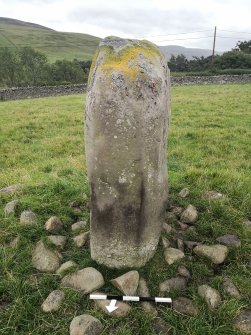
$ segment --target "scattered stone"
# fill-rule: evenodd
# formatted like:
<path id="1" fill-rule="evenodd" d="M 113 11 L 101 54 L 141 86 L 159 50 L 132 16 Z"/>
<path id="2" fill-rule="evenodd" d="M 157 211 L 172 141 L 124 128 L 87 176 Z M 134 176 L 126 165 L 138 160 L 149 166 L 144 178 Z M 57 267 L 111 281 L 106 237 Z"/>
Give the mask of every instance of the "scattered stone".
<path id="1" fill-rule="evenodd" d="M 58 269 L 55 273 L 61 276 L 65 275 L 63 274 L 73 269 L 75 269 L 76 270 L 78 266 L 74 261 L 68 261 L 64 263 L 63 263 Z"/>
<path id="2" fill-rule="evenodd" d="M 75 200 L 76 201 L 73 201 L 69 202 L 68 206 L 71 208 L 74 208 L 82 206 L 81 205 L 81 203 L 80 202 Z"/>
<path id="3" fill-rule="evenodd" d="M 187 285 L 187 279 L 181 276 L 177 276 L 179 277 L 174 277 L 167 280 L 159 284 L 159 289 L 161 293 L 167 292 L 167 293 L 171 291 L 180 290 L 185 289 Z"/>
<path id="4" fill-rule="evenodd" d="M 193 250 L 193 248 L 194 248 L 199 245 L 201 245 L 201 244 L 200 242 L 192 241 L 186 241 L 185 239 L 184 243 L 185 245 L 188 249 Z"/>
<path id="5" fill-rule="evenodd" d="M 251 334 L 251 310 L 245 310 L 241 311 L 237 318 L 235 322 L 235 328 L 236 328 L 240 331 L 245 334 Z"/>
<path id="6" fill-rule="evenodd" d="M 156 319 L 155 317 L 152 323 L 153 328 L 154 332 L 154 334 L 159 335 L 169 335 L 171 334 L 172 326 L 165 321 L 161 318 L 157 317 Z"/>
<path id="7" fill-rule="evenodd" d="M 164 255 L 166 262 L 170 265 L 181 259 L 185 256 L 183 252 L 178 249 L 173 248 L 169 247 L 164 250 Z"/>
<path id="8" fill-rule="evenodd" d="M 171 212 L 175 214 L 177 218 L 180 218 L 181 215 L 184 210 L 184 209 L 183 207 L 175 206 L 171 208 Z"/>
<path id="9" fill-rule="evenodd" d="M 226 234 L 226 235 L 221 236 L 216 239 L 217 242 L 221 244 L 225 245 L 229 247 L 239 247 L 241 246 L 241 242 L 239 238 L 235 235 Z"/>
<path id="10" fill-rule="evenodd" d="M 228 248 L 225 246 L 219 244 L 215 245 L 210 245 L 212 246 L 206 245 L 202 245 L 202 244 L 197 246 L 193 249 L 195 254 L 201 256 L 207 257 L 208 258 L 215 264 L 220 264 L 224 262 L 227 256 L 228 252 Z"/>
<path id="11" fill-rule="evenodd" d="M 179 193 L 179 196 L 182 198 L 186 198 L 190 193 L 190 192 L 188 188 L 186 188 L 182 189 Z"/>
<path id="12" fill-rule="evenodd" d="M 230 278 L 226 277 L 224 278 L 223 279 L 223 289 L 225 293 L 234 298 L 238 298 L 237 299 L 241 297 L 241 295 L 239 291 Z"/>
<path id="13" fill-rule="evenodd" d="M 165 219 L 168 224 L 171 224 L 177 222 L 177 218 L 175 214 L 172 212 L 166 212 L 165 215 Z"/>
<path id="14" fill-rule="evenodd" d="M 249 220 L 245 220 L 243 223 L 247 229 L 251 230 L 251 221 Z"/>
<path id="15" fill-rule="evenodd" d="M 179 297 L 173 300 L 173 309 L 179 313 L 191 316 L 197 316 L 199 312 L 199 311 L 193 300 L 189 299 L 185 297 Z"/>
<path id="16" fill-rule="evenodd" d="M 151 296 L 147 284 L 146 280 L 142 278 L 140 278 L 138 288 L 138 295 L 144 297 L 149 297 Z M 153 305 L 152 303 L 145 301 L 143 302 L 141 302 L 142 309 L 148 314 L 154 317 L 156 317 L 158 313 L 156 309 Z"/>
<path id="17" fill-rule="evenodd" d="M 177 245 L 178 249 L 184 253 L 184 243 L 183 239 L 177 238 Z"/>
<path id="18" fill-rule="evenodd" d="M 29 210 L 25 211 L 23 211 L 20 216 L 20 223 L 24 225 L 32 225 L 37 223 L 37 217 L 35 213 Z"/>
<path id="19" fill-rule="evenodd" d="M 56 232 L 62 229 L 63 225 L 62 221 L 56 216 L 54 216 L 50 217 L 46 222 L 45 225 L 45 229 L 50 232 Z"/>
<path id="20" fill-rule="evenodd" d="M 19 245 L 21 240 L 20 236 L 15 237 L 11 242 L 10 240 L 9 247 L 10 247 L 14 249 L 17 249 Z"/>
<path id="21" fill-rule="evenodd" d="M 191 278 L 191 275 L 188 269 L 184 266 L 180 266 L 179 265 L 178 270 L 179 275 L 180 275 L 189 279 Z"/>
<path id="22" fill-rule="evenodd" d="M 215 191 L 210 191 L 206 193 L 205 192 L 204 198 L 208 199 L 209 200 L 217 200 L 223 198 L 223 194 Z"/>
<path id="23" fill-rule="evenodd" d="M 74 318 L 71 322 L 70 327 L 70 335 L 100 335 L 103 329 L 102 323 L 96 318 L 92 316 L 87 314 L 83 314 Z"/>
<path id="24" fill-rule="evenodd" d="M 0 193 L 12 193 L 20 191 L 22 188 L 23 187 L 19 184 L 15 184 L 17 185 L 13 185 L 0 189 Z"/>
<path id="25" fill-rule="evenodd" d="M 133 296 L 136 292 L 138 287 L 139 281 L 139 275 L 138 271 L 133 270 L 126 273 L 121 276 L 111 280 L 111 283 L 119 290 L 124 294 Z"/>
<path id="26" fill-rule="evenodd" d="M 66 236 L 56 235 L 49 235 L 48 237 L 49 241 L 57 247 L 61 249 L 63 249 L 67 240 Z"/>
<path id="27" fill-rule="evenodd" d="M 41 307 L 44 312 L 53 312 L 58 311 L 65 297 L 65 295 L 63 291 L 59 290 L 55 290 L 53 291 L 52 291 L 42 304 Z"/>
<path id="28" fill-rule="evenodd" d="M 88 240 L 89 238 L 90 233 L 88 232 L 84 232 L 86 233 L 82 233 L 78 235 L 73 238 L 73 241 L 76 247 L 77 246 L 79 248 L 84 246 Z"/>
<path id="29" fill-rule="evenodd" d="M 94 268 L 92 267 L 88 267 L 67 275 L 62 279 L 62 286 L 65 287 L 69 287 L 77 290 L 84 294 L 87 294 L 96 290 L 100 288 L 104 285 L 104 279 L 101 273 Z"/>
<path id="30" fill-rule="evenodd" d="M 168 234 L 170 234 L 172 232 L 173 228 L 168 224 L 164 222 L 162 228 L 164 231 L 165 232 Z"/>
<path id="31" fill-rule="evenodd" d="M 164 249 L 169 247 L 170 246 L 170 242 L 167 238 L 162 236 L 161 241 L 162 239 L 162 244 Z"/>
<path id="32" fill-rule="evenodd" d="M 73 224 L 72 223 L 71 229 L 73 232 L 79 230 L 81 230 L 86 229 L 87 225 L 87 222 L 85 221 L 79 221 L 77 222 Z"/>
<path id="33" fill-rule="evenodd" d="M 38 241 L 32 253 L 32 263 L 35 268 L 43 272 L 53 272 L 57 270 L 59 268 L 60 264 L 60 258 L 57 252 L 54 251 L 46 247 L 43 241 Z"/>
<path id="34" fill-rule="evenodd" d="M 183 212 L 181 216 L 180 220 L 184 223 L 190 224 L 195 222 L 196 221 L 198 217 L 198 213 L 196 208 L 192 205 L 191 204 L 187 206 L 187 207 Z"/>
<path id="35" fill-rule="evenodd" d="M 190 227 L 188 225 L 179 221 L 177 223 L 178 228 L 180 228 L 182 230 L 186 230 Z"/>
<path id="36" fill-rule="evenodd" d="M 126 303 L 121 301 L 117 301 L 116 303 L 116 307 L 118 307 L 116 310 L 110 313 L 107 309 L 106 306 L 109 306 L 111 301 L 109 300 L 95 300 L 94 303 L 97 308 L 101 310 L 106 314 L 111 316 L 120 317 L 124 317 L 128 315 L 131 309 L 131 307 Z M 99 292 L 98 292 L 97 294 L 103 294 Z"/>
<path id="37" fill-rule="evenodd" d="M 221 303 L 222 302 L 220 294 L 217 290 L 207 285 L 202 285 L 198 287 L 198 293 L 200 297 L 204 299 L 208 306 L 211 311 L 215 310 Z"/>
<path id="38" fill-rule="evenodd" d="M 15 200 L 8 202 L 5 206 L 4 211 L 6 215 L 13 214 L 15 213 L 15 210 L 19 202 L 19 200 Z"/>

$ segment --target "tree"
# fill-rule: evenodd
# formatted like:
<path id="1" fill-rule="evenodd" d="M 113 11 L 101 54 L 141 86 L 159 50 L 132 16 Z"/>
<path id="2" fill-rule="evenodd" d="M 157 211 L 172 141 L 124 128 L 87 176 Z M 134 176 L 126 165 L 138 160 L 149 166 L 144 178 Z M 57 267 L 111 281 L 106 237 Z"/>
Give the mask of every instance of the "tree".
<path id="1" fill-rule="evenodd" d="M 74 61 L 62 60 L 58 60 L 53 64 L 51 65 L 52 75 L 52 79 L 54 84 L 61 84 L 78 83 L 85 82 L 86 80 L 86 76 L 79 64 Z"/>
<path id="2" fill-rule="evenodd" d="M 20 61 L 16 52 L 14 52 L 16 51 L 9 48 L 1 48 L 0 51 L 0 83 L 4 86 L 12 87 L 17 86 L 19 86 L 20 82 Z"/>
<path id="3" fill-rule="evenodd" d="M 251 54 L 251 40 L 247 41 L 242 41 L 244 42 L 238 41 L 238 43 L 236 44 L 236 48 L 235 46 L 234 50 L 241 51 L 245 53 Z"/>
<path id="4" fill-rule="evenodd" d="M 178 56 L 171 55 L 171 57 L 168 63 L 168 65 L 171 71 L 178 71 L 176 72 L 183 71 L 187 71 L 188 69 L 188 61 L 186 57 L 182 54 L 180 55 L 176 55 Z"/>
<path id="5" fill-rule="evenodd" d="M 241 51 L 234 50 L 232 51 L 226 52 L 216 59 L 215 62 L 216 67 L 222 69 L 251 69 L 251 55 L 245 53 Z"/>

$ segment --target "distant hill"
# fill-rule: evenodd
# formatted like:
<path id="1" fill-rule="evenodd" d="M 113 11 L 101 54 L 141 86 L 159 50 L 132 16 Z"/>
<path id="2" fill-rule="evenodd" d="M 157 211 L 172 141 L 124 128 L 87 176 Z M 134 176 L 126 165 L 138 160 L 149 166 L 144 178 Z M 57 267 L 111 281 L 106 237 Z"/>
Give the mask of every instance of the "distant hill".
<path id="1" fill-rule="evenodd" d="M 76 58 L 80 60 L 91 60 L 96 49 L 101 39 L 98 37 L 86 34 L 77 33 L 59 32 L 49 28 L 34 23 L 26 22 L 10 18 L 0 17 L 0 48 L 5 46 L 6 47 L 15 48 L 27 46 L 31 47 L 47 55 L 48 59 L 52 62 L 58 59 L 65 59 L 72 60 Z M 161 50 L 165 53 L 168 60 L 172 55 L 184 54 L 188 59 L 192 59 L 192 56 L 206 57 L 212 54 L 212 50 L 203 49 L 187 48 L 179 46 L 172 45 L 168 46 L 160 46 Z"/>

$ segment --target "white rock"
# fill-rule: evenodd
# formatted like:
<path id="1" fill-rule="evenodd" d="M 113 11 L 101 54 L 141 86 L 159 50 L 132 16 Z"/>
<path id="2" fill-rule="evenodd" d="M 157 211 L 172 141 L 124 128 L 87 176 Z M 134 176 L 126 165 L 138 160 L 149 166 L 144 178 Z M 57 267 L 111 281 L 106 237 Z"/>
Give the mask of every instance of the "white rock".
<path id="1" fill-rule="evenodd" d="M 171 247 L 164 249 L 164 255 L 166 262 L 170 265 L 183 258 L 184 258 L 185 255 L 184 254 L 181 250 L 174 248 L 169 248 Z"/>
<path id="2" fill-rule="evenodd" d="M 29 210 L 25 211 L 23 211 L 20 216 L 20 224 L 25 225 L 32 225 L 37 223 L 37 218 L 36 214 Z"/>
<path id="3" fill-rule="evenodd" d="M 53 272 L 57 270 L 59 268 L 60 264 L 60 258 L 58 253 L 52 250 L 47 248 L 44 244 L 43 241 L 38 241 L 35 247 L 35 248 L 32 253 L 32 263 L 35 268 L 43 272 Z"/>
<path id="4" fill-rule="evenodd" d="M 74 261 L 68 261 L 64 263 L 60 266 L 56 272 L 56 274 L 60 275 L 60 276 L 64 275 L 64 273 L 71 270 L 71 269 L 75 269 L 75 271 L 78 266 Z"/>
<path id="5" fill-rule="evenodd" d="M 66 236 L 56 235 L 49 235 L 48 237 L 49 241 L 57 247 L 61 249 L 63 249 L 67 240 Z"/>
<path id="6" fill-rule="evenodd" d="M 211 311 L 215 310 L 221 303 L 222 302 L 220 294 L 217 290 L 207 285 L 202 285 L 198 287 L 198 294 L 204 299 L 208 306 Z"/>
<path id="7" fill-rule="evenodd" d="M 74 318 L 71 322 L 70 327 L 70 335 L 100 335 L 103 329 L 102 323 L 96 318 L 92 316 L 87 314 L 83 314 Z"/>
<path id="8" fill-rule="evenodd" d="M 4 211 L 6 215 L 13 214 L 15 213 L 15 210 L 19 202 L 19 200 L 15 200 L 8 202 L 5 206 Z"/>
<path id="9" fill-rule="evenodd" d="M 126 273 L 121 276 L 111 280 L 111 283 L 119 290 L 124 294 L 127 295 L 135 295 L 136 292 L 138 287 L 139 279 L 139 275 L 138 271 L 133 270 Z"/>
<path id="10" fill-rule="evenodd" d="M 84 246 L 88 240 L 89 238 L 90 233 L 88 232 L 84 232 L 86 233 L 82 233 L 78 235 L 73 238 L 74 244 L 79 248 Z"/>
<path id="11" fill-rule="evenodd" d="M 44 312 L 53 312 L 59 310 L 60 307 L 65 297 L 65 295 L 63 291 L 59 290 L 55 290 L 53 291 L 52 291 L 42 304 L 42 306 L 41 307 Z"/>
<path id="12" fill-rule="evenodd" d="M 214 264 L 220 264 L 224 262 L 226 258 L 228 253 L 228 249 L 226 246 L 222 245 L 201 245 L 203 244 L 196 246 L 193 250 L 195 254 L 209 258 Z"/>
<path id="13" fill-rule="evenodd" d="M 62 221 L 57 217 L 55 216 L 50 217 L 46 222 L 45 225 L 45 229 L 50 232 L 56 232 L 62 229 L 63 225 Z"/>
<path id="14" fill-rule="evenodd" d="M 191 204 L 187 206 L 187 207 L 183 212 L 180 219 L 183 223 L 187 223 L 189 224 L 193 223 L 197 220 L 198 216 L 198 214 L 197 209 Z"/>

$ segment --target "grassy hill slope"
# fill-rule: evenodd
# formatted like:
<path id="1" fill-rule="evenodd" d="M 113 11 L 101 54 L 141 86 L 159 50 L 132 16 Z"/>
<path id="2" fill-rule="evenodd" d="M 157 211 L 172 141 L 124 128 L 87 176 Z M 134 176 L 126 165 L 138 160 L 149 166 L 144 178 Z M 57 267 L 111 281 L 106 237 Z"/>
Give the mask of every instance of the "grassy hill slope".
<path id="1" fill-rule="evenodd" d="M 65 59 L 72 60 L 75 58 L 82 60 L 89 60 L 91 59 L 100 40 L 100 38 L 91 35 L 78 33 L 58 32 L 48 28 L 30 23 L 12 19 L 0 18 L 0 47 L 10 47 L 12 48 L 28 46 L 46 54 L 49 60 L 52 62 L 58 59 Z"/>

